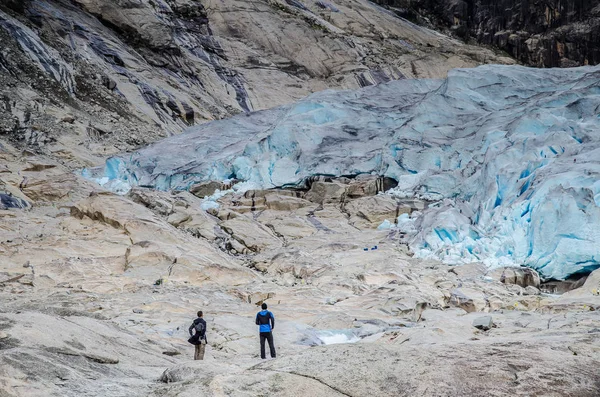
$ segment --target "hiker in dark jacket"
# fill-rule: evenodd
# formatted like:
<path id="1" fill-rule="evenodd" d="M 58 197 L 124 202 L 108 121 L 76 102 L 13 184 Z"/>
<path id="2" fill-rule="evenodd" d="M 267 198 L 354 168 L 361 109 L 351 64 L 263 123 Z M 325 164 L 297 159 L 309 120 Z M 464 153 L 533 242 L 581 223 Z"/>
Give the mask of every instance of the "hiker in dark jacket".
<path id="1" fill-rule="evenodd" d="M 188 340 L 188 342 L 195 345 L 195 351 L 194 360 L 203 360 L 205 349 L 207 343 L 206 332 L 206 323 L 203 317 L 203 312 L 198 310 L 197 314 L 198 318 L 195 319 L 192 324 L 189 328 L 189 332 L 191 337 Z"/>
<path id="2" fill-rule="evenodd" d="M 269 311 L 267 309 L 267 304 L 263 303 L 261 307 L 263 310 L 258 313 L 257 312 L 255 324 L 259 326 L 260 338 L 261 358 L 266 360 L 265 347 L 265 340 L 268 341 L 270 352 L 271 357 L 275 359 L 276 355 L 275 348 L 273 339 L 272 330 L 274 329 L 275 323 L 274 315 Z"/>

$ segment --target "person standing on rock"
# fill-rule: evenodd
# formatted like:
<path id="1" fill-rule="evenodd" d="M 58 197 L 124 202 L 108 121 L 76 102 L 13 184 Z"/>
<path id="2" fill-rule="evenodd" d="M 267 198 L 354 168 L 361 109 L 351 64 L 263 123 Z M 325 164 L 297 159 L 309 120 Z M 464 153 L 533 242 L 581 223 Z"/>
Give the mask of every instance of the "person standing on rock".
<path id="1" fill-rule="evenodd" d="M 194 360 L 203 360 L 206 346 L 207 342 L 206 333 L 206 323 L 203 317 L 203 312 L 198 310 L 197 314 L 198 318 L 195 319 L 192 324 L 189 328 L 189 332 L 191 337 L 187 341 L 195 346 L 195 351 Z"/>
<path id="2" fill-rule="evenodd" d="M 259 326 L 260 339 L 261 357 L 262 359 L 266 359 L 265 348 L 265 341 L 268 341 L 270 352 L 271 358 L 276 358 L 276 353 L 273 338 L 272 330 L 274 329 L 275 323 L 274 315 L 269 311 L 267 309 L 267 304 L 263 303 L 261 307 L 263 311 L 257 312 L 255 324 Z"/>

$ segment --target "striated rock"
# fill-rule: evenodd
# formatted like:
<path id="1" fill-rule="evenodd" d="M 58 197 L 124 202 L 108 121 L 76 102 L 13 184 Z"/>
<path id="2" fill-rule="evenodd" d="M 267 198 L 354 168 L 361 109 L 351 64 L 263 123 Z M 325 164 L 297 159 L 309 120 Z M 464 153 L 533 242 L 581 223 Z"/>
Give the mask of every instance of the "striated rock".
<path id="1" fill-rule="evenodd" d="M 137 203 L 141 204 L 157 214 L 164 216 L 168 216 L 172 214 L 174 205 L 172 198 L 165 193 L 149 189 L 139 188 L 137 187 L 130 190 L 127 196 Z"/>
<path id="2" fill-rule="evenodd" d="M 21 189 L 23 193 L 33 201 L 49 202 L 66 200 L 69 201 L 76 201 L 81 199 L 98 188 L 88 181 L 71 173 L 66 173 L 60 175 L 44 177 L 31 177 L 23 184 Z"/>
<path id="3" fill-rule="evenodd" d="M 275 234 L 282 236 L 287 240 L 308 237 L 314 235 L 318 230 L 311 222 L 306 219 L 301 217 L 285 215 L 283 216 L 278 216 L 271 218 L 268 215 L 262 214 L 259 220 L 262 222 L 268 227 L 272 229 Z"/>
<path id="4" fill-rule="evenodd" d="M 499 347 L 486 343 L 455 349 L 445 344 L 407 347 L 359 344 L 345 344 L 312 348 L 316 353 L 297 357 L 285 357 L 259 364 L 257 368 L 265 376 L 272 372 L 292 374 L 302 377 L 309 385 L 316 380 L 321 385 L 327 385 L 328 391 L 315 391 L 315 396 L 361 395 L 384 396 L 392 394 L 400 396 L 418 395 L 426 397 L 439 396 L 442 388 L 445 395 L 454 396 L 487 394 L 500 396 L 508 394 L 527 395 L 532 388 L 544 390 L 546 386 L 544 377 L 564 381 L 553 390 L 558 394 L 591 395 L 597 389 L 591 381 L 585 379 L 593 373 L 569 351 L 560 353 L 561 362 L 553 361 L 550 347 L 540 348 L 533 340 L 518 349 L 530 355 L 530 361 L 520 357 L 520 353 L 511 352 L 507 346 Z M 361 376 L 357 370 L 370 354 L 381 358 L 369 360 L 370 376 L 355 385 L 353 380 Z M 238 387 L 251 384 L 257 380 L 236 375 L 229 380 Z M 585 372 L 576 375 L 582 383 L 569 381 L 569 376 L 574 367 Z M 528 381 L 526 386 L 514 381 L 515 374 L 526 377 Z M 494 349 L 500 349 L 503 357 L 495 358 Z M 483 377 L 477 377 L 480 370 L 493 375 Z M 585 356 L 584 361 L 591 364 L 595 360 Z M 254 387 L 264 386 L 270 380 L 267 376 L 263 384 Z M 394 368 L 395 375 L 390 376 L 389 368 Z M 415 361 L 419 370 L 415 373 Z"/>
<path id="5" fill-rule="evenodd" d="M 28 211 L 10 211 L 10 218 L 0 216 L 2 281 L 20 275 L 19 281 L 0 283 L 0 298 L 4 306 L 0 318 L 0 365 L 0 390 L 8 390 L 17 397 L 45 394 L 99 394 L 106 396 L 157 396 L 211 394 L 220 389 L 229 394 L 312 395 L 411 395 L 436 396 L 441 388 L 452 395 L 494 395 L 494 390 L 510 390 L 515 396 L 547 391 L 547 380 L 558 381 L 553 390 L 564 395 L 596 395 L 593 367 L 598 360 L 596 334 L 595 295 L 588 293 L 575 299 L 519 295 L 511 291 L 532 289 L 485 278 L 480 264 L 451 267 L 435 261 L 408 257 L 394 234 L 372 228 L 356 229 L 337 203 L 320 206 L 284 192 L 251 192 L 255 200 L 302 202 L 311 205 L 267 208 L 223 221 L 199 209 L 199 199 L 188 193 L 146 192 L 120 196 L 105 193 L 95 194 L 73 205 L 72 215 L 51 206 L 34 206 Z M 277 318 L 275 337 L 278 360 L 260 362 L 254 316 L 265 299 Z M 203 310 L 209 327 L 205 361 L 193 361 L 193 347 L 187 343 L 187 330 L 197 310 Z M 503 326 L 485 334 L 472 328 L 484 311 L 500 309 L 492 320 Z M 220 211 L 234 213 L 234 200 L 250 198 L 233 196 L 220 199 Z M 345 202 L 383 198 L 387 196 L 369 196 Z M 496 375 L 482 379 L 478 374 L 491 372 Z M 262 249 L 254 252 L 240 242 Z M 190 233 L 190 227 L 197 227 L 200 233 Z M 513 382 L 516 375 L 527 383 Z M 22 238 L 37 231 L 34 239 Z M 200 235 L 210 229 L 212 237 Z"/>
<path id="6" fill-rule="evenodd" d="M 288 161 L 274 163 L 272 169 L 256 163 L 197 167 L 211 152 L 233 159 L 237 149 L 227 141 L 236 131 L 243 131 L 247 154 L 257 147 L 271 150 L 282 142 L 243 125 L 257 115 L 236 117 L 235 126 L 183 139 L 173 154 L 158 149 L 161 159 L 184 159 L 186 153 L 194 154 L 177 167 L 177 174 L 162 173 L 159 162 L 143 164 L 144 172 L 157 172 L 144 186 L 160 185 L 165 191 L 134 187 L 127 195 L 117 196 L 65 176 L 100 163 L 119 150 L 137 148 L 161 135 L 177 132 L 186 124 L 287 101 L 316 88 L 367 85 L 402 75 L 437 74 L 452 65 L 487 56 L 488 51 L 467 54 L 465 47 L 399 19 L 364 0 L 319 1 L 223 1 L 202 2 L 192 0 L 42 2 L 0 3 L 0 173 L 7 186 L 17 188 L 26 176 L 38 203 L 26 211 L 3 211 L 0 217 L 0 394 L 12 397 L 96 395 L 105 397 L 167 397 L 196 395 L 371 396 L 555 395 L 598 396 L 597 297 L 592 290 L 574 299 L 524 295 L 535 288 L 481 278 L 482 269 L 476 265 L 449 270 L 447 264 L 407 256 L 406 239 L 398 231 L 378 231 L 372 225 L 384 214 L 426 207 L 426 200 L 398 200 L 378 194 L 389 182 L 369 175 L 327 177 L 312 182 L 342 186 L 314 191 L 317 203 L 304 199 L 305 191 L 259 189 L 218 199 L 219 210 L 202 211 L 201 200 L 187 192 L 170 190 L 179 183 L 186 189 L 201 172 L 262 172 L 276 186 L 304 178 Z M 266 300 L 277 318 L 275 340 L 279 358 L 272 361 L 259 361 L 257 330 L 253 322 L 259 302 Z M 338 139 L 376 139 L 368 130 L 345 123 L 340 137 L 324 139 L 312 164 L 320 168 L 331 153 L 339 153 Z M 209 330 L 205 361 L 193 362 L 193 347 L 187 343 L 189 322 L 203 309 Z M 350 172 L 364 167 L 383 169 L 390 150 L 369 150 L 368 165 L 350 159 L 358 145 L 343 155 Z M 293 108 L 330 131 L 338 113 L 317 106 Z M 493 315 L 502 327 L 487 335 L 473 330 L 473 320 L 487 310 L 508 309 Z M 401 163 L 404 187 L 421 173 L 404 144 Z M 384 102 L 386 116 L 371 121 L 389 133 L 388 117 L 406 117 L 405 106 Z M 78 122 L 53 125 L 53 118 L 72 112 Z M 319 129 L 294 129 L 314 145 Z M 420 154 L 433 146 L 415 129 Z M 455 163 L 435 165 L 438 154 L 427 157 L 435 167 L 449 167 L 456 173 Z M 356 93 L 350 93 L 347 104 L 357 111 Z M 391 98 L 392 86 L 380 85 L 384 98 Z M 114 159 L 109 164 L 113 175 L 123 170 Z M 12 150 L 11 145 L 30 147 L 30 151 Z"/>
<path id="7" fill-rule="evenodd" d="M 262 303 L 269 299 L 273 298 L 277 295 L 276 294 L 272 292 L 266 293 L 258 292 L 254 292 L 256 293 L 248 294 L 246 298 L 248 303 L 251 303 L 257 306 L 263 305 L 262 304 Z"/>
<path id="8" fill-rule="evenodd" d="M 187 213 L 182 211 L 183 212 L 176 212 L 172 214 L 167 218 L 167 222 L 175 227 L 178 227 L 185 223 L 187 223 L 192 219 L 191 215 Z"/>
<path id="9" fill-rule="evenodd" d="M 13 100 L 0 110 L 0 130 L 8 133 L 22 145 L 49 150 L 85 166 L 94 165 L 100 156 L 135 148 L 194 124 L 289 103 L 314 92 L 332 88 L 342 89 L 357 88 L 411 77 L 444 77 L 451 68 L 475 66 L 484 63 L 515 63 L 511 59 L 486 49 L 457 42 L 436 32 L 419 27 L 364 0 L 343 1 L 336 5 L 337 12 L 326 11 L 314 2 L 296 3 L 279 0 L 256 2 L 250 8 L 245 0 L 227 0 L 206 4 L 188 0 L 156 0 L 124 1 L 78 0 L 68 3 L 56 0 L 14 2 L 0 3 L 0 39 L 6 49 L 0 66 L 1 94 Z M 78 123 L 61 122 L 65 113 L 73 115 Z M 108 127 L 88 129 L 87 125 Z M 36 96 L 45 100 L 31 102 Z"/>
<path id="10" fill-rule="evenodd" d="M 226 284 L 231 282 L 235 283 L 252 276 L 247 270 L 235 264 L 227 258 L 213 249 L 206 241 L 196 239 L 179 231 L 141 205 L 132 202 L 122 197 L 110 194 L 97 194 L 78 203 L 71 208 L 71 216 L 80 219 L 88 218 L 119 230 L 116 234 L 124 235 L 130 243 L 124 250 L 125 271 L 127 276 L 152 282 L 163 277 L 178 281 L 200 284 L 209 281 L 219 281 Z"/>
<path id="11" fill-rule="evenodd" d="M 221 227 L 236 240 L 251 251 L 256 252 L 262 251 L 268 249 L 277 248 L 281 246 L 281 241 L 264 227 L 259 224 L 250 221 L 242 217 L 238 217 L 238 218 L 227 220 L 221 223 Z"/>
<path id="12" fill-rule="evenodd" d="M 166 50 L 174 47 L 172 32 L 168 25 L 164 22 L 160 20 L 153 10 L 145 4 L 142 5 L 129 2 L 125 2 L 114 4 L 93 0 L 76 0 L 85 10 L 97 17 L 107 25 L 111 26 L 127 40 L 133 43 L 142 42 L 146 44 L 151 48 L 158 50 Z"/>
<path id="13" fill-rule="evenodd" d="M 178 226 L 188 231 L 193 235 L 197 237 L 201 237 L 211 241 L 214 241 L 217 237 L 215 230 L 217 223 L 214 218 L 210 216 L 206 213 L 202 211 L 192 214 L 188 220 Z"/>
<path id="14" fill-rule="evenodd" d="M 161 375 L 158 381 L 165 383 L 192 381 L 196 382 L 202 380 L 205 382 L 210 381 L 212 377 L 214 377 L 222 373 L 227 373 L 231 375 L 241 372 L 237 367 L 225 363 L 213 362 L 208 367 L 204 361 L 191 361 L 166 369 Z"/>
<path id="15" fill-rule="evenodd" d="M 2 351 L 0 364 L 5 371 L 0 376 L 0 390 L 18 389 L 17 393 L 10 391 L 11 395 L 19 396 L 34 395 L 40 391 L 40 379 L 54 379 L 44 385 L 44 393 L 55 394 L 64 394 L 65 388 L 69 389 L 77 384 L 78 393 L 89 394 L 105 388 L 109 389 L 104 395 L 132 394 L 127 391 L 128 387 L 114 383 L 102 385 L 93 380 L 108 374 L 115 379 L 125 376 L 132 364 L 159 362 L 168 367 L 171 363 L 152 342 L 143 344 L 117 325 L 107 323 L 89 316 L 77 316 L 67 315 L 63 318 L 58 318 L 52 315 L 29 311 L 16 314 L 3 314 L 0 318 L 0 323 L 4 327 L 9 327 L 12 334 L 18 334 L 20 340 L 28 340 L 27 345 L 4 338 L 0 344 Z M 152 373 L 137 370 L 138 379 L 152 379 Z M 140 354 L 139 348 L 145 345 L 148 354 Z M 29 377 L 33 382 L 21 382 L 25 377 Z M 40 361 L 31 360 L 37 356 Z M 37 373 L 37 378 L 32 376 Z"/>

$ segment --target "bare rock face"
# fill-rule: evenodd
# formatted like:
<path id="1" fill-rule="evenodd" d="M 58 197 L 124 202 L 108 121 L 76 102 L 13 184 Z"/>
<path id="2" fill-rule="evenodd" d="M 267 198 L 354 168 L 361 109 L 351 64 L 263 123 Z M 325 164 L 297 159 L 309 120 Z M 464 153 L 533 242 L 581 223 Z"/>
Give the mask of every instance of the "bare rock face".
<path id="1" fill-rule="evenodd" d="M 270 249 L 275 248 L 281 245 L 280 241 L 262 225 L 250 222 L 244 217 L 239 217 L 234 219 L 223 222 L 222 227 L 236 240 L 251 251 L 256 252 L 262 251 L 266 249 Z"/>
<path id="2" fill-rule="evenodd" d="M 314 204 L 305 199 L 284 194 L 281 194 L 281 191 L 276 193 L 272 193 L 265 195 L 265 205 L 267 209 L 278 211 L 292 211 L 311 206 Z"/>
<path id="3" fill-rule="evenodd" d="M 45 1 L 1 2 L 0 7 L 0 40 L 4 44 L 0 64 L 1 97 L 8 98 L 0 108 L 0 132 L 20 147 L 55 155 L 74 168 L 97 164 L 102 157 L 143 145 L 198 123 L 290 103 L 313 92 L 330 88 L 347 89 L 367 86 L 398 79 L 418 77 L 444 77 L 451 68 L 475 66 L 484 63 L 514 63 L 511 59 L 498 55 L 487 49 L 466 45 L 415 25 L 366 0 L 342 0 L 332 9 L 317 2 L 293 2 L 278 0 L 248 2 L 239 0 L 200 2 L 187 0 L 117 1 L 79 0 L 71 2 L 49 0 Z"/>
<path id="4" fill-rule="evenodd" d="M 163 21 L 159 17 L 152 8 L 142 3 L 131 1 L 105 2 L 101 2 L 93 0 L 76 0 L 85 10 L 95 16 L 106 25 L 110 25 L 115 31 L 119 33 L 129 42 L 134 43 L 145 44 L 151 48 L 158 50 L 167 50 L 176 48 L 174 42 L 172 29 Z M 204 9 L 200 3 L 196 6 L 202 14 Z"/>
<path id="5" fill-rule="evenodd" d="M 349 201 L 344 208 L 350 215 L 355 226 L 364 225 L 370 227 L 376 227 L 381 224 L 384 220 L 388 220 L 393 223 L 397 219 L 400 214 L 411 213 L 411 207 L 400 203 L 394 198 L 389 196 L 381 195 L 379 196 L 366 197 Z"/>
<path id="6" fill-rule="evenodd" d="M 432 24 L 438 28 L 444 29 L 466 40 L 473 39 L 482 44 L 492 45 L 506 52 L 524 64 L 537 67 L 569 67 L 587 65 L 594 65 L 600 63 L 600 48 L 598 44 L 600 35 L 600 9 L 596 1 L 581 1 L 577 2 L 557 0 L 546 2 L 533 2 L 518 0 L 491 1 L 459 0 L 432 1 L 428 0 L 409 1 L 403 0 L 373 0 L 377 3 L 396 7 L 399 14 L 418 21 L 427 25 Z"/>
<path id="7" fill-rule="evenodd" d="M 541 394 L 598 396 L 598 324 L 596 310 L 600 310 L 596 272 L 580 292 L 573 291 L 560 298 L 534 294 L 532 289 L 491 279 L 482 264 L 449 267 L 441 263 L 411 258 L 402 235 L 389 230 L 377 230 L 378 216 L 396 215 L 397 200 L 384 194 L 351 196 L 319 204 L 306 199 L 307 191 L 280 189 L 233 193 L 219 199 L 215 217 L 201 209 L 201 199 L 188 192 L 161 192 L 137 187 L 124 197 L 75 183 L 71 194 L 28 197 L 31 207 L 0 210 L 0 303 L 0 394 L 12 397 L 85 395 L 153 397 L 225 394 L 235 396 L 268 394 L 273 396 L 306 395 L 438 396 L 441 389 L 447 396 L 484 395 L 496 396 Z M 44 161 L 22 162 L 6 144 L 6 171 L 0 174 L 6 186 L 17 187 L 24 173 L 46 182 L 48 192 L 59 191 L 64 184 L 65 166 L 41 169 Z M 276 317 L 275 338 L 278 360 L 261 361 L 254 317 L 264 301 Z M 205 361 L 193 362 L 193 346 L 187 343 L 188 328 L 197 310 L 203 310 L 209 328 Z M 340 180 L 329 182 L 348 191 L 358 181 Z M 477 329 L 484 312 L 493 317 L 494 327 L 487 322 Z M 405 203 L 411 210 L 418 203 Z"/>
<path id="8" fill-rule="evenodd" d="M 323 182 L 319 181 L 312 184 L 311 188 L 305 196 L 307 200 L 320 204 L 331 203 L 342 203 L 345 199 L 346 191 L 347 187 L 343 184 L 338 182 Z"/>
<path id="9" fill-rule="evenodd" d="M 600 271 L 596 270 L 587 277 L 582 277 L 574 281 L 576 288 L 572 288 L 574 285 L 568 285 L 565 291 L 557 288 L 549 291 L 554 293 L 559 292 L 566 292 L 561 298 L 567 300 L 573 298 L 579 298 L 587 296 L 600 296 Z"/>
<path id="10" fill-rule="evenodd" d="M 460 288 L 452 291 L 450 301 L 450 305 L 460 308 L 468 312 L 481 312 L 485 310 L 487 306 L 486 295 L 480 291 L 475 290 L 470 288 Z"/>

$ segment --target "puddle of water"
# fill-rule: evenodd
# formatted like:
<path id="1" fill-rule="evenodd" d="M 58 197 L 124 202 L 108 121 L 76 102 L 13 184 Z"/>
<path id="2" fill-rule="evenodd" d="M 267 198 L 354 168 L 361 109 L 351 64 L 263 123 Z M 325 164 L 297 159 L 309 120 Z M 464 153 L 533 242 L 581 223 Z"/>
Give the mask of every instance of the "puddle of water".
<path id="1" fill-rule="evenodd" d="M 299 342 L 301 344 L 313 346 L 337 344 L 350 343 L 354 343 L 360 341 L 360 337 L 354 334 L 352 330 L 317 330 L 311 329 L 305 331 L 305 334 Z"/>

